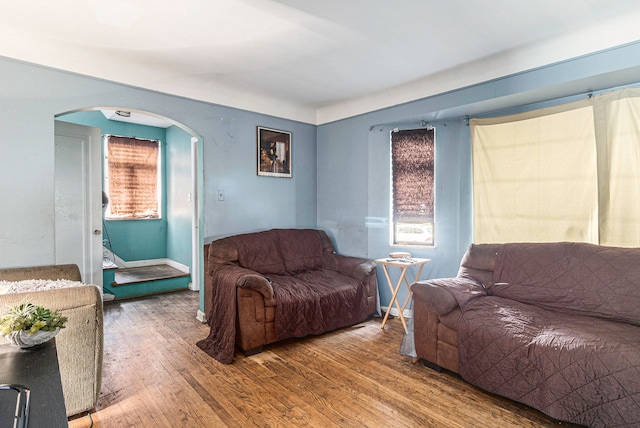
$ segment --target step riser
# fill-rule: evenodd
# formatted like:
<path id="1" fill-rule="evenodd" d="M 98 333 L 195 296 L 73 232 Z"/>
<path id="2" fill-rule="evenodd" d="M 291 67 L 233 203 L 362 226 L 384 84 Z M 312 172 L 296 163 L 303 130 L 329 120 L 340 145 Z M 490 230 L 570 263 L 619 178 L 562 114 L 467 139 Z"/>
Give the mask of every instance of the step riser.
<path id="1" fill-rule="evenodd" d="M 106 293 L 113 294 L 116 299 L 121 299 L 168 292 L 187 289 L 191 279 L 188 275 L 179 277 L 141 281 L 124 284 L 114 284 L 115 271 L 108 275 L 105 270 L 104 287 Z"/>
<path id="2" fill-rule="evenodd" d="M 166 280 L 142 282 L 114 287 L 110 287 L 104 286 L 107 290 L 115 295 L 115 299 L 121 299 L 161 293 L 163 293 L 187 289 L 189 283 L 188 278 L 171 278 Z"/>

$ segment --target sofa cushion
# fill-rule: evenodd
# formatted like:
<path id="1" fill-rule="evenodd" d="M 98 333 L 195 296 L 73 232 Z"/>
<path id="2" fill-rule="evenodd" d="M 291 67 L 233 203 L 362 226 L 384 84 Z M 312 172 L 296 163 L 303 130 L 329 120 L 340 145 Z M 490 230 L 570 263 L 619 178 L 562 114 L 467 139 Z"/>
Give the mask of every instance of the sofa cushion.
<path id="1" fill-rule="evenodd" d="M 281 253 L 286 271 L 290 275 L 309 270 L 316 270 L 321 266 L 323 254 L 323 243 L 320 235 L 321 231 L 310 229 L 279 229 L 277 231 Z"/>
<path id="2" fill-rule="evenodd" d="M 498 252 L 493 280 L 494 284 L 489 287 L 489 294 L 567 312 L 571 312 L 624 321 L 640 325 L 640 249 L 632 248 L 615 248 L 582 243 L 504 244 Z"/>
<path id="3" fill-rule="evenodd" d="M 276 230 L 265 231 L 233 236 L 226 238 L 233 242 L 237 249 L 238 253 L 238 263 L 243 267 L 265 275 L 284 275 L 286 272 L 279 246 L 279 238 Z"/>
<path id="4" fill-rule="evenodd" d="M 49 280 L 45 279 L 30 279 L 32 280 L 12 281 L 0 281 L 0 294 L 17 293 L 40 291 L 61 288 L 82 286 L 86 284 L 79 281 L 75 281 L 64 279 Z"/>
<path id="5" fill-rule="evenodd" d="M 305 271 L 293 276 L 272 276 L 274 292 L 277 304 L 276 308 L 275 325 L 276 333 L 279 339 L 291 337 L 301 337 L 311 334 L 318 334 L 354 324 L 363 320 L 369 315 L 368 290 L 365 283 L 331 270 L 321 269 L 314 271 Z"/>
<path id="6" fill-rule="evenodd" d="M 492 283 L 495 265 L 496 257 L 498 250 L 502 244 L 471 244 L 468 249 L 463 258 L 460 265 L 458 276 L 467 276 L 472 277 L 479 281 L 486 287 L 490 286 Z"/>
<path id="7" fill-rule="evenodd" d="M 467 381 L 484 389 L 532 406 L 555 418 L 591 426 L 640 426 L 640 414 L 637 410 L 640 399 L 640 337 L 637 326 L 588 316 L 568 314 L 498 297 L 488 296 L 471 302 L 465 308 L 458 324 L 459 352 L 459 374 Z"/>
<path id="8" fill-rule="evenodd" d="M 215 266 L 216 264 L 228 262 L 238 263 L 239 256 L 238 253 L 238 248 L 231 238 L 221 238 L 210 243 L 206 249 L 205 255 L 209 260 L 209 264 Z M 212 274 L 212 267 L 211 265 L 208 274 Z"/>

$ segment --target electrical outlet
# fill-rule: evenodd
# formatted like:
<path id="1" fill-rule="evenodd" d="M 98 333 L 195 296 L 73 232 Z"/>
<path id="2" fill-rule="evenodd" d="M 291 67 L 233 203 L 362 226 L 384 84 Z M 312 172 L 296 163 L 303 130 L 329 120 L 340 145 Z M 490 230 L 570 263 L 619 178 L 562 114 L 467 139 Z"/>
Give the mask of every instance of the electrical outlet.
<path id="1" fill-rule="evenodd" d="M 222 189 L 218 189 L 217 194 L 217 200 L 220 201 L 224 201 L 224 191 Z"/>

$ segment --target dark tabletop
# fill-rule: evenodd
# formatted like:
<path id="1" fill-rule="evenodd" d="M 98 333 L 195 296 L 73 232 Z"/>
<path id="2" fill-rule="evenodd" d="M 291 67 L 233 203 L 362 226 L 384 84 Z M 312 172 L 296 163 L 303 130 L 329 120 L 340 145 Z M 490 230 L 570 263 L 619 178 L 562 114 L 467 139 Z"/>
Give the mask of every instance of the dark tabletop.
<path id="1" fill-rule="evenodd" d="M 30 390 L 29 428 L 47 428 L 68 427 L 66 412 L 59 370 L 55 340 L 55 338 L 41 345 L 27 349 L 21 349 L 15 346 L 7 344 L 0 345 L 0 384 L 15 384 L 23 386 Z M 8 390 L 0 390 L 0 395 L 4 395 L 4 400 L 11 400 L 14 393 Z"/>

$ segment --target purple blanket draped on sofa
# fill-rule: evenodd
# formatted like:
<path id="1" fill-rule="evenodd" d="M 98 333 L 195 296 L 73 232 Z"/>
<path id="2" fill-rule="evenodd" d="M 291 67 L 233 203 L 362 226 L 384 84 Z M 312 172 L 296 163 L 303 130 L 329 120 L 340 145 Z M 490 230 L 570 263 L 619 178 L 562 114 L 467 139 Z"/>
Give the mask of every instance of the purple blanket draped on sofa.
<path id="1" fill-rule="evenodd" d="M 235 343 L 236 327 L 235 323 L 236 315 L 236 283 L 238 276 L 238 272 L 234 270 L 227 270 L 227 272 L 217 273 L 214 286 L 212 287 L 213 293 L 211 297 L 212 304 L 212 308 L 207 316 L 210 324 L 210 332 L 207 338 L 197 342 L 197 346 L 215 359 L 224 364 L 229 364 L 233 361 L 235 350 Z M 222 286 L 219 284 L 233 284 L 228 286 Z"/>

